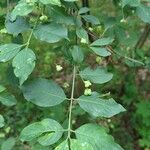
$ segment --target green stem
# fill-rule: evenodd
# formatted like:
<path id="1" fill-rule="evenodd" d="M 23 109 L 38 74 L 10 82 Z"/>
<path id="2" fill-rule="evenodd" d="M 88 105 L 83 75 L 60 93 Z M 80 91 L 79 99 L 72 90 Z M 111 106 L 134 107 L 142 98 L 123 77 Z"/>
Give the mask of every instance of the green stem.
<path id="1" fill-rule="evenodd" d="M 71 131 L 72 121 L 72 110 L 73 106 L 74 94 L 75 84 L 76 72 L 76 68 L 74 65 L 73 73 L 72 86 L 71 96 L 70 101 L 69 111 L 69 115 L 68 128 L 68 134 L 67 139 L 70 139 L 71 137 L 71 133 L 72 129 Z"/>
<path id="2" fill-rule="evenodd" d="M 31 31 L 28 39 L 26 43 L 26 50 L 28 48 L 33 34 L 35 28 L 36 28 L 38 21 L 39 17 L 38 17 L 34 25 L 32 30 Z"/>
<path id="3" fill-rule="evenodd" d="M 7 0 L 7 14 L 8 14 L 10 10 L 9 11 L 10 7 L 10 3 L 9 0 Z"/>

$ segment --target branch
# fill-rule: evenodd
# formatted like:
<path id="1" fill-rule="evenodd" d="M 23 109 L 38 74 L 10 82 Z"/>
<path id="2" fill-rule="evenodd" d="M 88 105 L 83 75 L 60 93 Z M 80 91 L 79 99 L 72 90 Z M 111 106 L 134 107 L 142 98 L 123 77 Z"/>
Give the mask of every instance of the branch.
<path id="1" fill-rule="evenodd" d="M 69 115 L 68 128 L 68 134 L 67 139 L 70 139 L 71 137 L 70 138 L 71 134 L 71 129 L 72 123 L 71 125 L 72 119 L 72 111 L 74 96 L 75 83 L 76 73 L 76 68 L 74 65 L 73 73 L 72 86 L 71 96 L 70 101 L 69 111 Z"/>
<path id="2" fill-rule="evenodd" d="M 112 47 L 110 46 L 106 46 L 107 49 L 110 53 L 115 54 L 121 57 L 122 58 L 126 59 L 135 63 L 138 63 L 142 65 L 146 65 L 142 62 L 129 57 L 125 56 L 124 56 L 118 52 L 114 51 Z M 85 26 L 85 28 L 88 33 L 92 38 L 91 37 L 92 41 L 91 42 L 95 41 L 95 40 L 99 39 L 99 36 L 95 34 L 95 33 L 91 31 Z M 102 35 L 103 35 L 103 34 L 102 33 Z M 102 36 L 101 35 L 101 37 L 102 37 Z"/>
<path id="3" fill-rule="evenodd" d="M 148 37 L 150 33 L 150 24 L 146 24 L 144 28 L 144 30 L 140 37 L 135 46 L 135 49 L 139 49 L 142 48 Z"/>

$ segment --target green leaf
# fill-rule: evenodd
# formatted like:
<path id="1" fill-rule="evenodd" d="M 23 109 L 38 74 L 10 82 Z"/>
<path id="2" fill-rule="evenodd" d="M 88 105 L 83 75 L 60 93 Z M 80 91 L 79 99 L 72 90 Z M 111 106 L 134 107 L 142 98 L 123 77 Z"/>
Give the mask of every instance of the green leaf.
<path id="1" fill-rule="evenodd" d="M 90 15 L 82 15 L 82 17 L 85 21 L 93 24 L 93 25 L 97 25 L 101 23 L 100 22 L 98 18 L 94 16 Z"/>
<path id="2" fill-rule="evenodd" d="M 0 47 L 0 62 L 6 62 L 10 60 L 14 57 L 15 57 L 15 56 L 20 50 L 22 46 L 23 45 L 16 44 L 10 43 L 12 44 L 8 44 L 2 45 Z"/>
<path id="3" fill-rule="evenodd" d="M 83 141 L 84 140 L 80 141 L 82 140 L 72 139 L 70 141 L 70 146 L 71 150 L 94 150 L 92 147 L 92 145 L 88 143 Z M 69 150 L 68 141 L 67 140 L 63 142 L 61 144 L 55 148 L 55 150 Z"/>
<path id="4" fill-rule="evenodd" d="M 91 96 L 81 96 L 77 99 L 80 106 L 80 107 L 90 114 L 95 117 L 105 117 L 109 118 L 121 112 L 124 112 L 125 110 L 121 105 L 116 103 L 113 98 L 109 99 L 104 99 L 100 98 L 100 95 L 98 93 L 94 92 L 93 92 Z"/>
<path id="5" fill-rule="evenodd" d="M 32 145 L 31 150 L 51 150 L 53 149 L 49 147 L 51 146 L 42 146 L 42 145 L 38 143 L 34 143 L 36 144 Z"/>
<path id="6" fill-rule="evenodd" d="M 23 141 L 30 141 L 34 139 L 38 139 L 36 140 L 42 145 L 46 146 L 51 145 L 55 143 L 61 138 L 63 133 L 63 129 L 61 125 L 59 123 L 54 120 L 50 119 L 46 118 L 48 119 L 45 119 L 40 122 L 36 122 L 32 124 L 31 124 L 23 129 L 21 133 L 20 138 Z"/>
<path id="7" fill-rule="evenodd" d="M 18 16 L 25 16 L 32 12 L 34 7 L 34 3 L 32 6 L 32 4 L 28 4 L 24 2 L 21 2 L 17 5 L 16 6 L 13 10 L 11 14 L 11 18 L 13 22 L 17 17 Z"/>
<path id="8" fill-rule="evenodd" d="M 61 4 L 60 0 L 40 0 L 40 2 L 46 5 L 49 4 L 54 5 L 61 6 Z"/>
<path id="9" fill-rule="evenodd" d="M 80 8 L 80 10 L 78 12 L 79 15 L 84 14 L 90 11 L 90 9 L 86 7 L 84 7 Z"/>
<path id="10" fill-rule="evenodd" d="M 14 72 L 16 76 L 17 77 L 18 77 L 20 81 L 20 85 L 21 85 L 25 82 L 23 81 L 26 81 L 28 77 L 32 72 L 35 66 L 35 63 L 36 57 L 34 53 L 31 49 L 27 48 L 26 50 L 26 48 L 24 49 L 16 55 L 14 59 L 13 60 L 12 64 L 14 68 Z"/>
<path id="11" fill-rule="evenodd" d="M 103 38 L 99 39 L 95 41 L 90 45 L 92 46 L 103 46 L 108 45 L 112 43 L 114 39 L 110 38 Z"/>
<path id="12" fill-rule="evenodd" d="M 57 105 L 64 101 L 66 98 L 66 96 L 64 92 L 61 87 L 54 82 L 54 81 L 43 79 L 37 79 L 27 84 L 25 84 L 22 88 L 24 96 L 28 101 L 30 101 L 35 104 L 42 107 L 47 107 Z"/>
<path id="13" fill-rule="evenodd" d="M 140 5 L 140 6 L 136 8 L 136 13 L 141 20 L 147 23 L 150 23 L 150 7 L 148 6 Z"/>
<path id="14" fill-rule="evenodd" d="M 4 86 L 0 85 L 0 92 L 3 92 L 6 88 Z"/>
<path id="15" fill-rule="evenodd" d="M 0 128 L 2 128 L 5 124 L 5 123 L 4 119 L 2 115 L 0 115 Z"/>
<path id="16" fill-rule="evenodd" d="M 105 83 L 111 80 L 113 76 L 113 75 L 112 73 L 108 73 L 103 67 L 97 67 L 96 69 L 92 69 L 89 67 L 87 68 L 82 71 L 80 71 L 80 74 L 81 78 L 86 79 L 84 80 L 89 80 L 94 83 L 101 84 Z"/>
<path id="17" fill-rule="evenodd" d="M 74 2 L 79 0 L 65 0 L 63 1 L 70 2 Z"/>
<path id="18" fill-rule="evenodd" d="M 25 18 L 21 17 L 17 17 L 15 21 L 11 22 L 13 21 L 10 21 L 10 17 L 8 15 L 6 19 L 5 26 L 6 28 L 8 33 L 10 34 L 17 35 L 20 33 L 27 31 L 29 29 L 30 29 L 29 23 L 27 22 Z"/>
<path id="19" fill-rule="evenodd" d="M 69 16 L 66 11 L 65 8 L 56 6 L 51 7 L 49 6 L 46 7 L 49 15 L 54 22 L 67 25 L 75 25 L 75 17 L 73 16 Z"/>
<path id="20" fill-rule="evenodd" d="M 1 150 L 12 150 L 12 149 L 15 145 L 15 138 L 11 137 L 9 138 L 5 141 L 3 143 L 1 147 Z"/>
<path id="21" fill-rule="evenodd" d="M 88 44 L 89 39 L 87 31 L 83 28 L 77 28 L 76 30 L 76 34 L 81 40 L 84 39 L 86 44 L 87 42 Z"/>
<path id="22" fill-rule="evenodd" d="M 98 55 L 104 57 L 110 56 L 111 54 L 106 48 L 96 47 L 89 47 Z"/>
<path id="23" fill-rule="evenodd" d="M 80 47 L 78 46 L 74 46 L 71 52 L 72 54 L 73 59 L 75 63 L 82 63 L 84 58 L 84 55 Z"/>
<path id="24" fill-rule="evenodd" d="M 127 6 L 125 5 L 129 5 L 133 7 L 136 7 L 140 5 L 140 0 L 121 0 L 122 7 Z"/>
<path id="25" fill-rule="evenodd" d="M 0 102 L 4 105 L 8 106 L 12 106 L 16 105 L 17 101 L 14 95 L 13 95 L 9 93 L 3 93 L 5 94 L 1 94 L 0 97 Z"/>
<path id="26" fill-rule="evenodd" d="M 68 141 L 69 140 L 66 140 L 64 141 L 55 148 L 54 150 L 69 150 Z M 70 139 L 70 141 L 71 141 L 71 140 Z M 70 144 L 71 144 L 71 143 L 70 142 Z"/>
<path id="27" fill-rule="evenodd" d="M 104 128 L 99 125 L 93 124 L 86 124 L 78 128 L 75 132 L 76 136 L 78 140 L 83 140 L 84 138 L 84 142 L 86 142 L 92 145 L 93 149 L 96 150 L 124 150 L 116 143 L 115 142 L 112 136 L 107 134 Z"/>
<path id="28" fill-rule="evenodd" d="M 67 39 L 68 33 L 67 28 L 59 24 L 53 23 L 45 25 L 39 25 L 34 32 L 34 36 L 38 39 L 42 41 L 45 41 L 50 43 L 54 43 L 59 41 L 65 38 Z"/>

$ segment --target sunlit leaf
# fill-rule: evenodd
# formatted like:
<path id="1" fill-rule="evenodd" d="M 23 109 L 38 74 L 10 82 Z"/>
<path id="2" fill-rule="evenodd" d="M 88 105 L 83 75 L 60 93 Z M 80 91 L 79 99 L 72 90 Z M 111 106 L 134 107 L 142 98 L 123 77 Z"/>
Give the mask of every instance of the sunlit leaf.
<path id="1" fill-rule="evenodd" d="M 34 7 L 34 5 L 23 2 L 21 2 L 17 5 L 16 5 L 11 14 L 11 18 L 13 22 L 17 17 L 18 16 L 25 16 L 32 12 Z"/>
<path id="2" fill-rule="evenodd" d="M 72 139 L 70 141 L 70 146 L 71 150 L 94 150 L 92 147 L 92 145 L 86 142 L 83 141 L 85 140 L 80 141 L 82 140 Z M 56 150 L 70 150 L 68 144 L 68 143 L 69 142 L 65 141 L 63 142 L 58 146 L 54 149 Z"/>
<path id="3" fill-rule="evenodd" d="M 11 43 L 9 44 L 1 45 L 0 48 L 0 62 L 6 62 L 10 60 L 17 55 L 17 54 L 20 50 L 22 46 L 18 44 L 15 44 Z"/>
<path id="4" fill-rule="evenodd" d="M 77 129 L 76 132 L 75 131 L 78 140 L 83 140 L 84 138 L 84 142 L 86 142 L 92 145 L 93 149 L 96 150 L 123 150 L 119 144 L 118 146 L 117 142 L 116 144 L 112 136 L 107 134 L 104 128 L 99 125 L 93 124 L 86 124 L 82 126 Z"/>
<path id="5" fill-rule="evenodd" d="M 105 117 L 109 118 L 121 112 L 124 112 L 125 110 L 120 104 L 116 103 L 114 99 L 110 98 L 111 99 L 104 99 L 100 98 L 100 95 L 99 94 L 95 92 L 95 93 L 93 92 L 91 96 L 81 96 L 77 99 L 80 106 L 80 107 L 90 114 L 95 117 Z"/>
<path id="6" fill-rule="evenodd" d="M 31 49 L 27 48 L 26 50 L 26 48 L 24 49 L 17 54 L 13 60 L 12 64 L 14 68 L 14 72 L 16 76 L 17 77 L 18 77 L 20 81 L 20 85 L 21 85 L 25 82 L 23 81 L 26 81 L 28 77 L 32 72 L 35 66 L 35 63 L 36 57 L 34 53 Z"/>
<path id="7" fill-rule="evenodd" d="M 45 119 L 39 122 L 34 122 L 36 123 L 31 124 L 23 129 L 21 133 L 20 138 L 23 141 L 30 141 L 34 139 L 38 139 L 36 140 L 42 145 L 46 146 L 51 145 L 55 143 L 61 138 L 63 133 L 63 129 L 61 125 L 57 122 L 54 120 L 50 119 L 46 118 L 48 119 Z"/>

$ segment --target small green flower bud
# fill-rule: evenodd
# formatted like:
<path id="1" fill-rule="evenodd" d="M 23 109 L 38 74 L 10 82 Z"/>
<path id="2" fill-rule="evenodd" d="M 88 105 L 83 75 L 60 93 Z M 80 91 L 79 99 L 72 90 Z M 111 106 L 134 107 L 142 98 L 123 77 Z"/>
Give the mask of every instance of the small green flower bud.
<path id="1" fill-rule="evenodd" d="M 48 20 L 48 17 L 46 15 L 42 15 L 40 18 L 41 21 L 44 22 Z"/>
<path id="2" fill-rule="evenodd" d="M 96 61 L 98 64 L 102 62 L 102 58 L 98 56 L 97 58 L 96 56 Z"/>
<path id="3" fill-rule="evenodd" d="M 2 34 L 6 34 L 7 33 L 7 29 L 5 28 L 4 28 L 0 30 L 1 35 Z"/>
<path id="4" fill-rule="evenodd" d="M 5 130 L 6 133 L 8 134 L 10 132 L 11 128 L 9 127 L 8 126 Z"/>
<path id="5" fill-rule="evenodd" d="M 31 0 L 26 0 L 26 3 L 31 3 Z"/>
<path id="6" fill-rule="evenodd" d="M 111 121 L 111 119 L 108 119 L 107 122 L 110 123 Z"/>
<path id="7" fill-rule="evenodd" d="M 84 96 L 85 94 L 87 96 L 92 94 L 92 90 L 88 88 L 86 88 L 84 92 Z"/>
<path id="8" fill-rule="evenodd" d="M 5 134 L 4 133 L 0 133 L 0 138 L 4 138 L 5 136 Z"/>
<path id="9" fill-rule="evenodd" d="M 88 31 L 93 31 L 93 28 L 91 27 L 87 28 L 90 30 Z"/>
<path id="10" fill-rule="evenodd" d="M 101 26 L 97 26 L 96 31 L 97 29 L 97 32 L 101 33 L 103 30 L 102 26 L 100 25 Z"/>
<path id="11" fill-rule="evenodd" d="M 85 87 L 87 88 L 91 86 L 92 85 L 90 81 L 88 80 L 86 81 L 84 81 Z"/>
<path id="12" fill-rule="evenodd" d="M 69 86 L 69 85 L 66 81 L 63 85 L 64 88 L 68 88 Z"/>
<path id="13" fill-rule="evenodd" d="M 82 38 L 81 39 L 81 43 L 87 44 L 85 43 L 87 43 L 86 39 Z"/>
<path id="14" fill-rule="evenodd" d="M 127 23 L 127 20 L 123 18 L 123 19 L 120 20 L 121 23 Z"/>
<path id="15" fill-rule="evenodd" d="M 34 6 L 34 3 L 32 2 L 28 4 L 30 5 L 28 6 Z"/>
<path id="16" fill-rule="evenodd" d="M 56 69 L 58 72 L 62 70 L 64 68 L 60 65 L 56 65 Z"/>
<path id="17" fill-rule="evenodd" d="M 130 49 L 130 47 L 127 47 L 127 51 L 131 50 Z"/>

